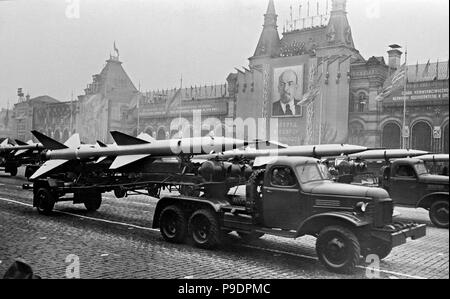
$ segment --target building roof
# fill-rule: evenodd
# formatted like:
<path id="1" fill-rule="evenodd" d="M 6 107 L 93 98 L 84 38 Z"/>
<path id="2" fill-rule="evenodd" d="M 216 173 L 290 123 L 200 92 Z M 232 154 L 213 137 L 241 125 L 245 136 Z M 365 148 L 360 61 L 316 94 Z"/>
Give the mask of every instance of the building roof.
<path id="1" fill-rule="evenodd" d="M 417 64 L 408 66 L 408 82 L 414 83 L 415 82 L 423 82 L 437 80 L 449 80 L 449 71 L 448 67 L 449 61 L 444 61 L 437 63 Z"/>
<path id="2" fill-rule="evenodd" d="M 60 102 L 56 99 L 47 95 L 42 95 L 44 96 L 39 96 L 31 99 L 28 101 L 35 103 L 58 103 Z"/>

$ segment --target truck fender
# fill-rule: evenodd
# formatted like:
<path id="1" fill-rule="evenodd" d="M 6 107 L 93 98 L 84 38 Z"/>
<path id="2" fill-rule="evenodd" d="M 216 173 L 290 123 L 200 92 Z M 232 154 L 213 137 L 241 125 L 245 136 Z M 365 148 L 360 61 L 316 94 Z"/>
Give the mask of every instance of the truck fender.
<path id="1" fill-rule="evenodd" d="M 328 212 L 314 215 L 308 218 L 301 223 L 297 231 L 297 236 L 299 237 L 308 234 L 316 234 L 320 232 L 325 226 L 339 224 L 355 228 L 359 228 L 370 224 L 370 221 L 362 217 L 353 214 L 340 212 Z"/>
<path id="2" fill-rule="evenodd" d="M 431 206 L 433 201 L 439 199 L 446 200 L 448 201 L 449 196 L 449 192 L 435 192 L 426 195 L 419 200 L 416 205 L 416 208 L 420 208 L 429 209 Z"/>
<path id="3" fill-rule="evenodd" d="M 159 218 L 162 211 L 165 207 L 170 205 L 179 204 L 185 206 L 187 212 L 191 210 L 195 210 L 195 207 L 203 206 L 204 208 L 208 208 L 212 210 L 217 213 L 220 213 L 222 207 L 230 204 L 226 200 L 211 199 L 207 199 L 192 197 L 181 196 L 179 197 L 165 197 L 159 200 L 155 210 L 153 219 L 152 228 L 159 228 Z"/>

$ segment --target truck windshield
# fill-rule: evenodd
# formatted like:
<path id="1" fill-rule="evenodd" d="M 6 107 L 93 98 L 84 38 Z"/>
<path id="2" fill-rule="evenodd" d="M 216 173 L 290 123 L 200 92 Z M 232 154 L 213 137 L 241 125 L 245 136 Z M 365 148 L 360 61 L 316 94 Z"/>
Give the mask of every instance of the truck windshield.
<path id="1" fill-rule="evenodd" d="M 429 174 L 429 172 L 424 163 L 417 163 L 419 164 L 415 164 L 414 166 L 418 175 L 420 176 L 421 175 Z"/>
<path id="2" fill-rule="evenodd" d="M 300 177 L 301 184 L 302 183 L 306 183 L 315 181 L 330 180 L 331 180 L 331 176 L 328 170 L 325 165 L 319 164 L 305 164 L 307 165 L 303 165 L 297 166 L 297 170 Z"/>

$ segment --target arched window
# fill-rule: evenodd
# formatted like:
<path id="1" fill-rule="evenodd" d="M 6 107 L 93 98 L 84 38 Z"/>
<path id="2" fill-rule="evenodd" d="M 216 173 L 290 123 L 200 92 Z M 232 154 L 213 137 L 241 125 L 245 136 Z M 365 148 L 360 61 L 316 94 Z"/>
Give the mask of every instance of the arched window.
<path id="1" fill-rule="evenodd" d="M 152 137 L 153 137 L 153 132 L 151 128 L 149 126 L 147 129 L 146 127 L 145 133 Z"/>
<path id="2" fill-rule="evenodd" d="M 166 138 L 166 132 L 164 128 L 160 128 L 158 131 L 156 140 L 157 139 L 158 140 L 165 140 Z"/>
<path id="3" fill-rule="evenodd" d="M 357 104 L 358 109 L 357 112 L 364 112 L 367 110 L 368 98 L 367 94 L 364 92 L 360 92 L 359 94 L 358 92 L 357 101 L 358 101 Z"/>
<path id="4" fill-rule="evenodd" d="M 63 133 L 62 140 L 63 141 L 65 141 L 69 139 L 69 133 L 68 129 L 65 129 Z"/>
<path id="5" fill-rule="evenodd" d="M 57 141 L 61 141 L 61 135 L 59 130 L 57 130 L 59 129 L 55 130 L 53 139 L 55 139 Z"/>
<path id="6" fill-rule="evenodd" d="M 421 121 L 414 125 L 412 129 L 411 140 L 411 148 L 413 149 L 427 151 L 431 151 L 432 149 L 432 132 L 431 127 L 427 122 Z"/>
<path id="7" fill-rule="evenodd" d="M 443 146 L 443 153 L 449 154 L 449 124 L 447 123 L 444 127 L 442 134 Z"/>
<path id="8" fill-rule="evenodd" d="M 385 125 L 383 129 L 382 136 L 382 147 L 389 149 L 400 149 L 401 147 L 401 130 L 399 126 L 395 123 L 390 123 L 386 125 Z"/>

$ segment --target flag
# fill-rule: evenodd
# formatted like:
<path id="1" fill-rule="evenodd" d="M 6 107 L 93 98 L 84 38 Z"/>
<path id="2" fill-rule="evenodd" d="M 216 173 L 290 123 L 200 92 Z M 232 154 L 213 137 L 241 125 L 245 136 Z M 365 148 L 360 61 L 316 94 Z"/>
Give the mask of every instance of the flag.
<path id="1" fill-rule="evenodd" d="M 378 96 L 376 98 L 377 101 L 380 101 L 387 97 L 394 91 L 403 86 L 403 85 L 407 79 L 406 72 L 406 68 L 407 70 L 406 64 L 403 64 L 395 73 L 391 75 L 391 77 L 387 79 L 384 85 L 382 90 Z"/>
<path id="2" fill-rule="evenodd" d="M 429 73 L 430 61 L 429 59 L 426 65 L 422 75 L 423 77 L 427 77 Z"/>

